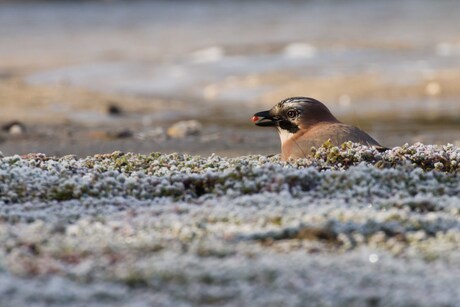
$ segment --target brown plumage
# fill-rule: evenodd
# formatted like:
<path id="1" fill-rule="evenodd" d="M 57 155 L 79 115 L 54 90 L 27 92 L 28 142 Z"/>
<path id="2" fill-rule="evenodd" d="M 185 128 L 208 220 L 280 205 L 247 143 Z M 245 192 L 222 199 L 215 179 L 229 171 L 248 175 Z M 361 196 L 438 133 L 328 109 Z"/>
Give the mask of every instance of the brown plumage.
<path id="1" fill-rule="evenodd" d="M 302 97 L 293 97 L 282 101 L 269 110 L 256 113 L 253 118 L 254 123 L 259 126 L 266 127 L 277 127 L 281 141 L 281 156 L 282 160 L 287 160 L 290 158 L 303 158 L 309 155 L 313 146 L 317 148 L 324 144 L 326 141 L 330 140 L 332 144 L 338 146 L 345 142 L 350 141 L 356 143 L 383 148 L 379 143 L 363 131 L 353 126 L 342 123 L 336 119 L 325 105 L 318 101 L 312 98 Z"/>

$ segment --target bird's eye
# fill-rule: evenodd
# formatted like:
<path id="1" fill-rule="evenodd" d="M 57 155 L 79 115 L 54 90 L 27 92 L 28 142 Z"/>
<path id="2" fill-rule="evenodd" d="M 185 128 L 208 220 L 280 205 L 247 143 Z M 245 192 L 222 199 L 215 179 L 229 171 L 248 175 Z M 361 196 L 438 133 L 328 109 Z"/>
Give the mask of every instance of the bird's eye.
<path id="1" fill-rule="evenodd" d="M 290 118 L 295 118 L 297 114 L 297 112 L 293 110 L 289 110 L 287 113 L 287 116 Z"/>

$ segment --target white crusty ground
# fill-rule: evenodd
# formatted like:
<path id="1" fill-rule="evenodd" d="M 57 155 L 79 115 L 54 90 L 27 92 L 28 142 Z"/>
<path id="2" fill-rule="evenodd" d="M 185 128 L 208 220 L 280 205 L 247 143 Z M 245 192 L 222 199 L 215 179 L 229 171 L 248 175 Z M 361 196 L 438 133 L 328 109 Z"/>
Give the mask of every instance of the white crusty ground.
<path id="1" fill-rule="evenodd" d="M 460 299 L 460 188 L 459 170 L 460 149 L 451 145 L 435 146 L 418 144 L 394 148 L 384 152 L 358 145 L 346 144 L 339 148 L 327 144 L 316 151 L 313 158 L 283 163 L 276 157 L 250 156 L 230 159 L 213 156 L 206 158 L 176 154 L 168 155 L 154 153 L 148 156 L 116 153 L 79 159 L 72 156 L 53 158 L 38 154 L 26 156 L 0 157 L 0 297 L 2 306 L 197 306 L 201 305 L 232 306 L 377 306 L 457 306 Z"/>

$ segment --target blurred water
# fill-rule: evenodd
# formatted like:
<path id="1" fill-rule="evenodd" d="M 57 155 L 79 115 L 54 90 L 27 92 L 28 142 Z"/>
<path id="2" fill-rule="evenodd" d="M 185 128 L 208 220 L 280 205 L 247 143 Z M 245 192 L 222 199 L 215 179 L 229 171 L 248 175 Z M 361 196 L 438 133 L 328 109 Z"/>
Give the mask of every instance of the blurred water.
<path id="1" fill-rule="evenodd" d="M 278 99 L 292 95 L 313 96 L 324 100 L 340 116 L 417 118 L 460 117 L 459 89 L 460 69 L 460 2 L 423 0 L 389 1 L 214 1 L 188 1 L 110 2 L 11 4 L 0 4 L 0 70 L 15 67 L 25 68 L 25 80 L 31 84 L 71 85 L 95 90 L 135 95 L 181 99 L 189 102 L 188 107 L 205 109 L 242 104 L 255 108 L 274 104 Z"/>

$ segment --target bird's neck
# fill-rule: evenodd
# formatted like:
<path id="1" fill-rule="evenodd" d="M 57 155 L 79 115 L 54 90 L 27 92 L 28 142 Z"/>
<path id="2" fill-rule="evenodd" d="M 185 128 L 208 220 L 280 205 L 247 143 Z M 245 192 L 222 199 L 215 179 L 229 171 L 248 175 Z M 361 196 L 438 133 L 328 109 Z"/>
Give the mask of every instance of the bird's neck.
<path id="1" fill-rule="evenodd" d="M 310 152 L 310 148 L 313 146 L 317 147 L 322 145 L 327 139 L 323 140 L 309 137 L 308 134 L 315 134 L 317 131 L 322 129 L 326 126 L 333 124 L 340 123 L 338 120 L 332 120 L 330 121 L 326 121 L 309 126 L 307 128 L 303 128 L 299 129 L 296 133 L 292 133 L 285 129 L 278 128 L 281 144 L 281 157 L 283 161 L 287 160 L 291 155 L 302 157 L 306 157 Z"/>
<path id="2" fill-rule="evenodd" d="M 281 145 L 282 145 L 291 138 L 291 137 L 295 135 L 287 130 L 280 128 L 278 128 L 279 135 L 280 137 Z"/>

